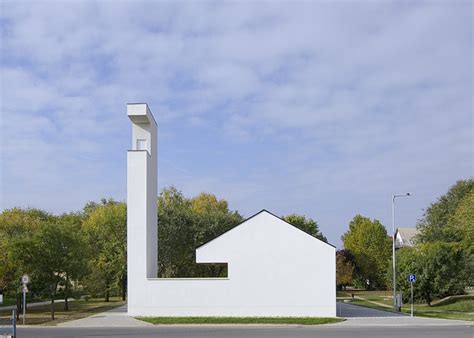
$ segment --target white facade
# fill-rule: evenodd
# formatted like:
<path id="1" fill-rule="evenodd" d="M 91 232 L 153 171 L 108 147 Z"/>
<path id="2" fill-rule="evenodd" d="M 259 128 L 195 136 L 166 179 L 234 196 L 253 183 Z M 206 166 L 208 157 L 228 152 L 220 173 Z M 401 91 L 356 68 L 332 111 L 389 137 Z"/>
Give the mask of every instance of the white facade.
<path id="1" fill-rule="evenodd" d="M 415 237 L 418 233 L 417 229 L 415 228 L 397 228 L 395 236 L 395 246 L 398 250 L 398 248 L 407 247 L 413 247 L 414 245 L 414 241 Z"/>
<path id="2" fill-rule="evenodd" d="M 156 194 L 157 190 L 156 153 L 156 123 L 146 104 L 128 104 L 128 114 L 132 122 L 132 150 L 128 154 L 127 194 L 128 212 L 127 236 L 128 244 L 128 314 L 134 316 L 309 316 L 336 317 L 335 248 L 307 234 L 267 211 L 263 210 L 239 225 L 197 249 L 196 256 L 198 263 L 228 263 L 228 278 L 157 278 L 157 245 Z"/>

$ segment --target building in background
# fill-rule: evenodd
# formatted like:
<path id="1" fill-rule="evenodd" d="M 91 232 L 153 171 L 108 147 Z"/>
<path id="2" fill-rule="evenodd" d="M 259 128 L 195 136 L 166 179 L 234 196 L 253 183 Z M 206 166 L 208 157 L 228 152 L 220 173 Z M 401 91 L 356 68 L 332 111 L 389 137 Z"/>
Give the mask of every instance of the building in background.
<path id="1" fill-rule="evenodd" d="M 395 246 L 396 248 L 407 247 L 411 247 L 415 246 L 413 241 L 418 232 L 419 231 L 415 228 L 397 228 L 395 236 Z"/>

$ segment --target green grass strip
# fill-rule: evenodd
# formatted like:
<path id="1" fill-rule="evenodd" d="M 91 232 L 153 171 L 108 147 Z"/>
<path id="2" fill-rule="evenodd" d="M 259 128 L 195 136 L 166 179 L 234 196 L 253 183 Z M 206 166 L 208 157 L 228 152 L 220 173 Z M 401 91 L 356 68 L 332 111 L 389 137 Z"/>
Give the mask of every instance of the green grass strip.
<path id="1" fill-rule="evenodd" d="M 345 320 L 341 318 L 313 317 L 136 317 L 137 319 L 154 324 L 288 324 L 315 325 L 335 323 Z"/>

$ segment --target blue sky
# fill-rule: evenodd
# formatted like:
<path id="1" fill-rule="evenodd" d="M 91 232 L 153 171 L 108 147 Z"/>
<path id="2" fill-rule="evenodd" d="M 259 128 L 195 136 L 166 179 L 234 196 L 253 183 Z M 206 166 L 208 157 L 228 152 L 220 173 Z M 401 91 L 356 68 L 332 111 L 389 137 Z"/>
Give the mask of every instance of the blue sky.
<path id="1" fill-rule="evenodd" d="M 473 66 L 472 5 L 470 1 L 386 2 L 365 1 L 251 2 L 64 1 L 1 1 L 1 39 L 0 210 L 15 206 L 43 208 L 56 213 L 81 209 L 86 201 L 109 197 L 124 200 L 126 192 L 126 154 L 130 141 L 130 125 L 126 115 L 126 102 L 147 102 L 159 123 L 158 189 L 174 185 L 189 197 L 206 190 L 228 200 L 231 207 L 248 216 L 264 208 L 281 215 L 296 212 L 316 219 L 325 235 L 337 246 L 352 217 L 359 213 L 380 220 L 391 228 L 391 194 L 412 191 L 415 196 L 397 201 L 397 216 L 400 226 L 414 226 L 424 209 L 458 180 L 473 176 Z"/>

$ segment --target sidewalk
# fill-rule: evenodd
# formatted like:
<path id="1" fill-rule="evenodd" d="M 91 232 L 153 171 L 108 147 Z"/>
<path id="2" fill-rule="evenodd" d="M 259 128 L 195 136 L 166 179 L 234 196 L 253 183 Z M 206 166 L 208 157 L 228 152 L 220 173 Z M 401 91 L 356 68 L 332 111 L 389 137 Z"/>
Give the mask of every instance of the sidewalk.
<path id="1" fill-rule="evenodd" d="M 361 300 L 366 301 L 375 305 L 389 309 L 392 309 L 393 307 L 393 306 L 385 304 L 380 302 L 369 300 L 365 298 L 358 296 L 356 296 L 353 298 Z M 393 300 L 393 297 L 392 298 Z"/>
<path id="2" fill-rule="evenodd" d="M 364 317 L 346 318 L 346 321 L 338 323 L 330 324 L 328 325 L 344 327 L 391 327 L 398 326 L 402 327 L 439 326 L 462 326 L 473 327 L 474 323 L 469 321 L 453 320 L 432 318 L 418 317 L 400 316 L 398 317 Z"/>
<path id="3" fill-rule="evenodd" d="M 59 327 L 89 328 L 108 327 L 154 327 L 158 326 L 175 327 L 252 327 L 302 327 L 302 325 L 283 324 L 279 325 L 269 324 L 234 324 L 184 324 L 162 325 L 156 325 L 138 320 L 127 315 L 127 310 L 126 305 L 114 309 L 85 318 L 58 324 Z M 434 326 L 463 326 L 472 327 L 473 323 L 466 321 L 426 318 L 420 317 L 396 316 L 398 317 L 364 317 L 346 318 L 346 321 L 338 323 L 321 325 L 331 327 L 390 327 L 401 326 L 405 327 Z"/>
<path id="4" fill-rule="evenodd" d="M 147 327 L 154 326 L 153 324 L 138 320 L 134 318 L 127 315 L 127 309 L 126 305 L 124 305 L 114 309 L 88 317 L 58 324 L 57 326 L 64 327 L 79 327 L 77 328 L 86 327 Z"/>

